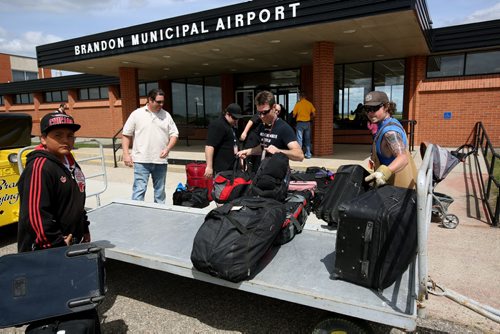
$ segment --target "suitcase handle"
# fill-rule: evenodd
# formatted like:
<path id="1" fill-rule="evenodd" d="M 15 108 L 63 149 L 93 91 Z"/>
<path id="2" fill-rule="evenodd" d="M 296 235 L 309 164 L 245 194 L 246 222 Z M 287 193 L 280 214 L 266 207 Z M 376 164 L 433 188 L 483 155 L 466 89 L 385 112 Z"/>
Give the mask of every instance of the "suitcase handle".
<path id="1" fill-rule="evenodd" d="M 94 297 L 77 300 L 69 301 L 68 303 L 68 307 L 70 308 L 74 308 L 83 306 L 91 304 L 95 304 L 96 305 L 100 303 L 104 298 L 104 296 L 96 296 L 98 297 Z"/>
<path id="2" fill-rule="evenodd" d="M 366 227 L 364 237 L 363 255 L 363 259 L 361 262 L 361 275 L 365 278 L 369 277 L 368 276 L 370 263 L 368 259 L 369 247 L 369 245 L 372 239 L 373 229 L 373 223 L 372 221 L 368 221 Z"/>
<path id="3" fill-rule="evenodd" d="M 99 253 L 102 249 L 102 248 L 94 246 L 92 246 L 87 248 L 76 250 L 69 250 L 66 254 L 67 257 L 72 257 L 90 254 L 95 253 Z"/>

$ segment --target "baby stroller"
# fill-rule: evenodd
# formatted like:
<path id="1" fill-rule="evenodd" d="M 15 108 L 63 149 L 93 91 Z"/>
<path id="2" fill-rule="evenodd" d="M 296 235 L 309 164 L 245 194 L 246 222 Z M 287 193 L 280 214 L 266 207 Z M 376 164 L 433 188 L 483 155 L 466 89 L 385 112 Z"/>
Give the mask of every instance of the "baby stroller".
<path id="1" fill-rule="evenodd" d="M 446 177 L 457 164 L 464 161 L 468 156 L 477 151 L 473 146 L 468 144 L 460 146 L 457 150 L 450 152 L 438 145 L 434 144 L 433 157 L 433 188 Z M 433 218 L 440 222 L 446 228 L 452 229 L 456 228 L 459 223 L 459 218 L 454 214 L 447 213 L 448 207 L 454 202 L 453 198 L 445 194 L 433 191 L 433 199 L 432 212 Z M 428 143 L 421 143 L 420 148 L 421 157 L 423 157 L 427 148 Z M 464 154 L 464 152 L 467 147 L 470 151 Z"/>

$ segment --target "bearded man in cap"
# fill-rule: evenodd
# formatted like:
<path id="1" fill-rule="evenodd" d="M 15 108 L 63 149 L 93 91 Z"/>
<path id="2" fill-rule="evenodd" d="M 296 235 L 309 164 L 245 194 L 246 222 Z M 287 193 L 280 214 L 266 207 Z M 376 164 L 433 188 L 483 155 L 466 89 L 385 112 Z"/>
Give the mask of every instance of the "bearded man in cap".
<path id="1" fill-rule="evenodd" d="M 374 171 L 364 179 L 368 182 L 374 182 L 375 186 L 380 186 L 388 184 L 411 189 L 415 188 L 416 184 L 417 169 L 408 148 L 408 141 L 406 133 L 399 121 L 392 117 L 396 110 L 396 104 L 388 99 L 386 93 L 379 91 L 372 91 L 365 96 L 364 105 L 365 111 L 370 122 L 377 125 L 377 131 L 374 136 L 372 147 L 371 164 Z"/>

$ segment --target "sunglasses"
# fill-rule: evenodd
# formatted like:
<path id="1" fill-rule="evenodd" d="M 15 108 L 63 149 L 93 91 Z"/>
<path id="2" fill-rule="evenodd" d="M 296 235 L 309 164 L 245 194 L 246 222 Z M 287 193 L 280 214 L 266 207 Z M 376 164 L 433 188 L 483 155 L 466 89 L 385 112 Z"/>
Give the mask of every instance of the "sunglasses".
<path id="1" fill-rule="evenodd" d="M 237 120 L 239 119 L 231 114 L 230 116 L 232 119 L 236 121 Z"/>
<path id="2" fill-rule="evenodd" d="M 379 110 L 384 104 L 382 103 L 376 106 L 366 106 L 365 104 L 364 109 L 364 110 L 366 113 L 375 112 Z"/>
<path id="3" fill-rule="evenodd" d="M 272 108 L 268 109 L 260 111 L 259 112 L 260 116 L 262 116 L 266 115 L 271 112 Z"/>

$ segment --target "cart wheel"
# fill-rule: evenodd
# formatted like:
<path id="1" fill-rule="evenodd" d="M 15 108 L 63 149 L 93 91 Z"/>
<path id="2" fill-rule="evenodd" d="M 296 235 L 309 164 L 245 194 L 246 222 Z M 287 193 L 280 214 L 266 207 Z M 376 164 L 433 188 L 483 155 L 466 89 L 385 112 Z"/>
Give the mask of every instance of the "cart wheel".
<path id="1" fill-rule="evenodd" d="M 318 323 L 312 332 L 312 334 L 369 334 L 369 331 L 361 324 L 353 320 L 348 319 L 344 318 L 328 318 Z"/>
<path id="2" fill-rule="evenodd" d="M 448 214 L 446 215 L 445 215 L 442 222 L 444 227 L 449 229 L 453 229 L 456 228 L 459 223 L 459 219 L 456 215 L 452 214 Z"/>

